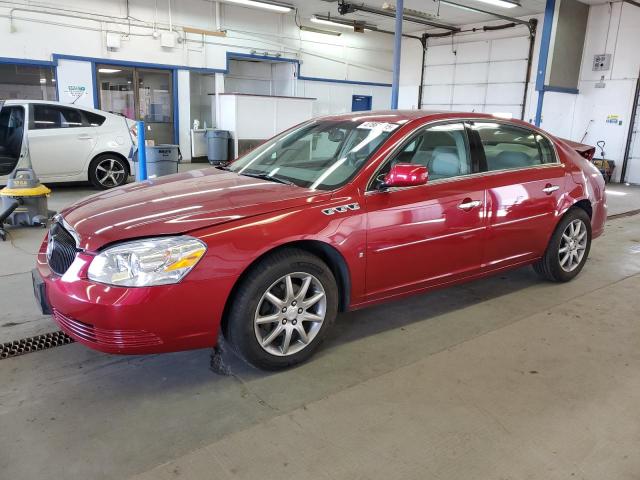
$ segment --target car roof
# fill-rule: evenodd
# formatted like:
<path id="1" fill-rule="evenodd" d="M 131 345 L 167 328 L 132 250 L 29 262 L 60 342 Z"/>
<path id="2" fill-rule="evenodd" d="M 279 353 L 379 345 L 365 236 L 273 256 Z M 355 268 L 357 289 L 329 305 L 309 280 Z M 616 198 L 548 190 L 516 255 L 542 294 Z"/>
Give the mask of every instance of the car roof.
<path id="1" fill-rule="evenodd" d="M 64 106 L 73 108 L 77 108 L 82 110 L 104 114 L 115 115 L 109 112 L 82 105 L 78 105 L 74 104 L 57 101 L 44 100 L 24 99 L 9 99 L 5 101 L 5 105 L 11 105 L 34 104 L 43 104 Z"/>
<path id="2" fill-rule="evenodd" d="M 325 120 L 338 121 L 358 120 L 376 122 L 384 122 L 406 124 L 424 123 L 428 121 L 447 120 L 471 120 L 475 119 L 482 120 L 489 120 L 509 123 L 536 131 L 541 131 L 540 129 L 529 123 L 517 118 L 508 118 L 506 115 L 470 112 L 439 111 L 435 110 L 375 110 L 371 111 L 351 112 L 342 114 L 326 116 L 320 118 Z"/>
<path id="3" fill-rule="evenodd" d="M 490 114 L 470 112 L 460 112 L 429 110 L 376 110 L 372 111 L 351 112 L 347 113 L 327 116 L 322 118 L 330 120 L 354 120 L 354 119 L 367 121 L 404 123 L 415 120 L 422 119 L 450 119 L 463 118 L 467 119 L 471 118 L 486 119 L 505 118 Z"/>

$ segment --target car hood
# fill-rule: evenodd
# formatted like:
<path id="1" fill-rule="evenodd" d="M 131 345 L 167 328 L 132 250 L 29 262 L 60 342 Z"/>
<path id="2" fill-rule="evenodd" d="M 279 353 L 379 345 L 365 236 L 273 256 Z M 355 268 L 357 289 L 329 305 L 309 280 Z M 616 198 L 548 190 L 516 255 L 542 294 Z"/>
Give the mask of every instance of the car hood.
<path id="1" fill-rule="evenodd" d="M 206 168 L 132 184 L 93 195 L 65 209 L 61 213 L 66 222 L 74 229 L 80 238 L 80 247 L 90 251 L 98 249 L 107 244 L 128 239 L 163 235 L 180 234 L 201 228 L 316 202 L 328 198 L 331 194 L 244 176 L 211 168 Z"/>

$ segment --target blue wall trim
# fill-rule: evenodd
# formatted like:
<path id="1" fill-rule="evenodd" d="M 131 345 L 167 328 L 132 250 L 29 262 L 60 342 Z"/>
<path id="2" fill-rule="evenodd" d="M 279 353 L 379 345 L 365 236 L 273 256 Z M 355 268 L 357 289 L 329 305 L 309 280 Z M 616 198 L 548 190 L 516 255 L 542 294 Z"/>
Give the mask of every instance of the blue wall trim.
<path id="1" fill-rule="evenodd" d="M 38 66 L 46 66 L 53 67 L 57 64 L 53 61 L 34 60 L 19 58 L 4 57 L 0 57 L 0 64 L 16 64 Z"/>
<path id="2" fill-rule="evenodd" d="M 534 124 L 539 127 L 542 120 L 542 113 L 545 87 L 544 83 L 546 78 L 546 71 L 550 46 L 553 22 L 555 11 L 555 0 L 547 0 L 545 8 L 543 30 L 542 34 L 535 88 L 538 92 L 538 99 Z"/>

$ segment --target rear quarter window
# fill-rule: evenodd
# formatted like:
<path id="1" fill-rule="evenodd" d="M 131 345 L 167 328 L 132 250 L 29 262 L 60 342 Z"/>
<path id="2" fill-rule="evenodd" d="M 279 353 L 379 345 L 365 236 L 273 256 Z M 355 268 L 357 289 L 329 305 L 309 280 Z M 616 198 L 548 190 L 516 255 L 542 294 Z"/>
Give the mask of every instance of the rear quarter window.
<path id="1" fill-rule="evenodd" d="M 87 122 L 88 126 L 93 127 L 98 127 L 102 125 L 105 121 L 106 119 L 107 118 L 103 116 L 92 112 L 83 111 L 84 115 Z"/>

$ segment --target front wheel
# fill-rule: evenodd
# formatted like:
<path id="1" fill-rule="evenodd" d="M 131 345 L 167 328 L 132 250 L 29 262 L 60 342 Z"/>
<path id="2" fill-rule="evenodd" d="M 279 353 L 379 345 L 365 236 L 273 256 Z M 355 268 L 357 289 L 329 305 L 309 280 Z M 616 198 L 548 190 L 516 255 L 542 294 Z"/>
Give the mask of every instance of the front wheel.
<path id="1" fill-rule="evenodd" d="M 104 190 L 120 186 L 125 184 L 128 178 L 129 174 L 127 162 L 118 156 L 110 154 L 104 154 L 95 158 L 90 164 L 88 174 L 91 184 L 98 189 Z"/>
<path id="2" fill-rule="evenodd" d="M 308 359 L 320 345 L 337 314 L 338 296 L 336 281 L 329 267 L 317 257 L 302 250 L 292 248 L 277 252 L 258 263 L 239 287 L 236 295 L 231 300 L 228 322 L 228 338 L 236 351 L 247 362 L 259 368 L 273 370 L 284 368 L 298 364 Z"/>
<path id="3" fill-rule="evenodd" d="M 589 254 L 591 243 L 591 224 L 589 216 L 582 208 L 571 208 L 564 216 L 559 223 L 554 232 L 544 255 L 533 267 L 539 275 L 548 280 L 558 282 L 566 282 L 572 280 L 582 270 Z"/>

